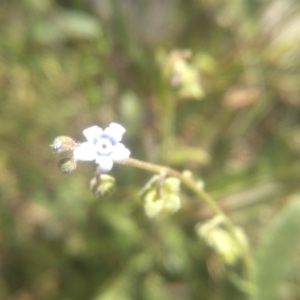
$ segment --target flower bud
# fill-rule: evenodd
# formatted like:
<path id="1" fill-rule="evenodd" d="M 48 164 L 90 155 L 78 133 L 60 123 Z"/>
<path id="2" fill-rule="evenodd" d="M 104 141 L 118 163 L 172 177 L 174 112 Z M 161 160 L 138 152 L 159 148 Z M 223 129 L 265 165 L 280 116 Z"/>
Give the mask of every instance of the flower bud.
<path id="1" fill-rule="evenodd" d="M 163 204 L 162 213 L 165 214 L 172 214 L 176 212 L 180 209 L 181 205 L 180 199 L 179 196 L 173 194 L 169 195 L 163 196 L 161 200 Z"/>
<path id="2" fill-rule="evenodd" d="M 240 227 L 234 227 L 235 239 L 226 229 L 222 227 L 225 221 L 218 217 L 216 217 L 203 224 L 196 224 L 196 231 L 199 237 L 203 239 L 209 247 L 213 248 L 215 251 L 224 262 L 229 265 L 233 265 L 242 257 L 242 252 L 241 245 L 247 245 L 247 240 L 245 235 L 243 231 Z"/>
<path id="3" fill-rule="evenodd" d="M 157 199 L 157 192 L 154 190 L 150 191 L 149 192 L 144 199 L 144 210 L 146 215 L 150 218 L 160 215 L 163 208 L 163 204 L 161 200 L 162 199 Z"/>
<path id="4" fill-rule="evenodd" d="M 171 194 L 175 194 L 179 193 L 180 187 L 180 180 L 178 178 L 172 177 L 168 177 L 164 182 L 162 186 L 162 188 L 166 193 Z"/>
<path id="5" fill-rule="evenodd" d="M 55 154 L 59 156 L 61 158 L 72 158 L 73 156 L 73 152 L 77 145 L 75 141 L 71 138 L 66 136 L 60 136 L 56 138 L 50 146 Z"/>
<path id="6" fill-rule="evenodd" d="M 59 167 L 62 172 L 67 174 L 75 170 L 76 168 L 76 160 L 72 158 L 64 158 L 60 160 L 58 164 Z"/>
<path id="7" fill-rule="evenodd" d="M 191 51 L 187 49 L 183 50 L 173 50 L 169 55 L 166 60 L 165 64 L 163 68 L 163 75 L 168 79 L 169 83 L 174 89 L 179 97 L 183 99 L 190 98 L 199 99 L 203 98 L 204 94 L 200 81 L 200 76 L 199 72 L 196 67 L 195 67 L 187 61 L 191 56 Z"/>
<path id="8" fill-rule="evenodd" d="M 100 174 L 102 175 L 96 175 L 90 182 L 90 187 L 96 197 L 106 196 L 113 192 L 115 185 L 115 178 L 109 175 L 105 174 Z"/>
<path id="9" fill-rule="evenodd" d="M 174 177 L 170 177 L 166 179 L 160 184 L 160 176 L 154 175 L 146 185 L 140 194 L 140 196 L 144 203 L 144 209 L 146 214 L 150 219 L 157 216 L 173 214 L 180 209 L 181 205 L 179 194 L 180 186 L 180 181 Z"/>

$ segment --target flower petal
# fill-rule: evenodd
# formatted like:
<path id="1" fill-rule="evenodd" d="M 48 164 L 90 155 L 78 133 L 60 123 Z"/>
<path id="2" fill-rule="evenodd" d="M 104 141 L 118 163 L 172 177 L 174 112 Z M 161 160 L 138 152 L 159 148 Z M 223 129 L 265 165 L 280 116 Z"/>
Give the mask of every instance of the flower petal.
<path id="1" fill-rule="evenodd" d="M 130 151 L 121 143 L 117 143 L 114 147 L 113 152 L 110 157 L 115 161 L 117 162 L 121 162 L 130 156 Z"/>
<path id="2" fill-rule="evenodd" d="M 91 143 L 96 143 L 97 139 L 100 137 L 103 132 L 103 131 L 100 127 L 96 126 L 93 126 L 88 128 L 84 130 L 83 129 L 83 133 L 87 140 L 88 141 Z"/>
<path id="3" fill-rule="evenodd" d="M 96 149 L 93 144 L 92 144 L 88 142 L 83 142 L 85 143 L 82 143 L 74 149 L 73 153 L 73 157 L 77 160 L 87 161 L 91 161 L 95 159 L 96 159 L 97 154 L 96 153 Z"/>
<path id="4" fill-rule="evenodd" d="M 122 137 L 125 132 L 126 131 L 124 127 L 116 123 L 112 123 L 103 131 L 112 138 L 113 138 L 115 142 L 117 142 L 121 141 Z"/>
<path id="5" fill-rule="evenodd" d="M 106 173 L 104 172 L 109 172 L 112 168 L 113 164 L 113 160 L 108 156 L 97 156 L 96 161 L 97 165 L 98 164 L 100 171 Z"/>

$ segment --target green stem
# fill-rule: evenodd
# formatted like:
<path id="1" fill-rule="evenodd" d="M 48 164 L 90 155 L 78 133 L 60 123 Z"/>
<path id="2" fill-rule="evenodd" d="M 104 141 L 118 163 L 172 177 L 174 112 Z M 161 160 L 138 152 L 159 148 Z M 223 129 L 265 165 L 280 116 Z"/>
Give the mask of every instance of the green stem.
<path id="1" fill-rule="evenodd" d="M 232 222 L 222 210 L 211 196 L 197 185 L 192 179 L 171 168 L 150 163 L 131 158 L 129 158 L 124 161 L 121 164 L 129 165 L 138 168 L 152 172 L 161 174 L 162 173 L 168 175 L 173 176 L 179 179 L 183 185 L 193 192 L 208 205 L 215 214 L 221 216 L 225 220 L 225 224 L 228 230 L 232 236 L 240 246 L 242 250 L 243 254 L 243 260 L 247 273 L 247 278 L 250 278 L 251 274 L 251 261 L 252 261 L 249 249 L 241 242 L 236 233 L 234 226 Z"/>

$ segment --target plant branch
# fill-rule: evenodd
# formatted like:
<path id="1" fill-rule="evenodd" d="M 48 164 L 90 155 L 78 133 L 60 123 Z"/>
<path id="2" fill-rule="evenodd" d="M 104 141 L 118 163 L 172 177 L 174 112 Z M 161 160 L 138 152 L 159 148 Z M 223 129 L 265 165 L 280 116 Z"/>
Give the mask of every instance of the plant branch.
<path id="1" fill-rule="evenodd" d="M 243 256 L 243 261 L 245 266 L 248 273 L 248 277 L 249 279 L 252 262 L 250 252 L 247 246 L 242 243 L 238 237 L 234 226 L 232 222 L 212 197 L 205 191 L 196 184 L 190 177 L 186 176 L 179 172 L 169 167 L 154 164 L 131 158 L 125 160 L 120 164 L 128 165 L 148 171 L 155 173 L 168 175 L 173 176 L 179 179 L 184 186 L 195 193 L 198 197 L 208 205 L 215 214 L 220 216 L 224 219 L 225 223 L 227 229 L 235 240 L 240 246 L 242 250 Z"/>

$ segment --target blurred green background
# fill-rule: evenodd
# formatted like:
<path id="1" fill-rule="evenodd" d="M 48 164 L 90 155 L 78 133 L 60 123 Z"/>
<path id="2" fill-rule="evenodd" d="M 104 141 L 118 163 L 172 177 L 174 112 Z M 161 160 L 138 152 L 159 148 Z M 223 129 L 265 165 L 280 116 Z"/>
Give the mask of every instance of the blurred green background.
<path id="1" fill-rule="evenodd" d="M 254 253 L 266 227 L 299 192 L 300 156 L 300 2 L 290 0 L 262 1 L 238 0 L 85 0 L 5 0 L 0 2 L 0 262 L 0 299 L 24 300 L 77 299 L 110 300 L 149 299 L 244 299 L 243 291 L 235 276 L 239 271 L 239 266 L 228 266 L 195 234 L 195 224 L 211 217 L 211 211 L 189 192 L 182 191 L 182 211 L 163 219 L 147 219 L 137 194 L 152 174 L 125 166 L 116 165 L 111 173 L 117 180 L 116 192 L 109 197 L 95 198 L 88 186 L 94 172 L 93 163 L 81 163 L 75 172 L 64 176 L 57 167 L 57 161 L 49 146 L 57 135 L 67 135 L 84 142 L 82 130 L 93 125 L 105 127 L 111 122 L 121 123 L 127 130 L 123 141 L 131 151 L 132 157 L 193 172 L 195 177 L 204 181 L 206 189 L 219 203 L 234 222 L 245 229 Z M 282 299 L 300 299 L 300 268 L 296 267 L 284 284 Z M 295 266 L 298 260 L 291 258 Z"/>

